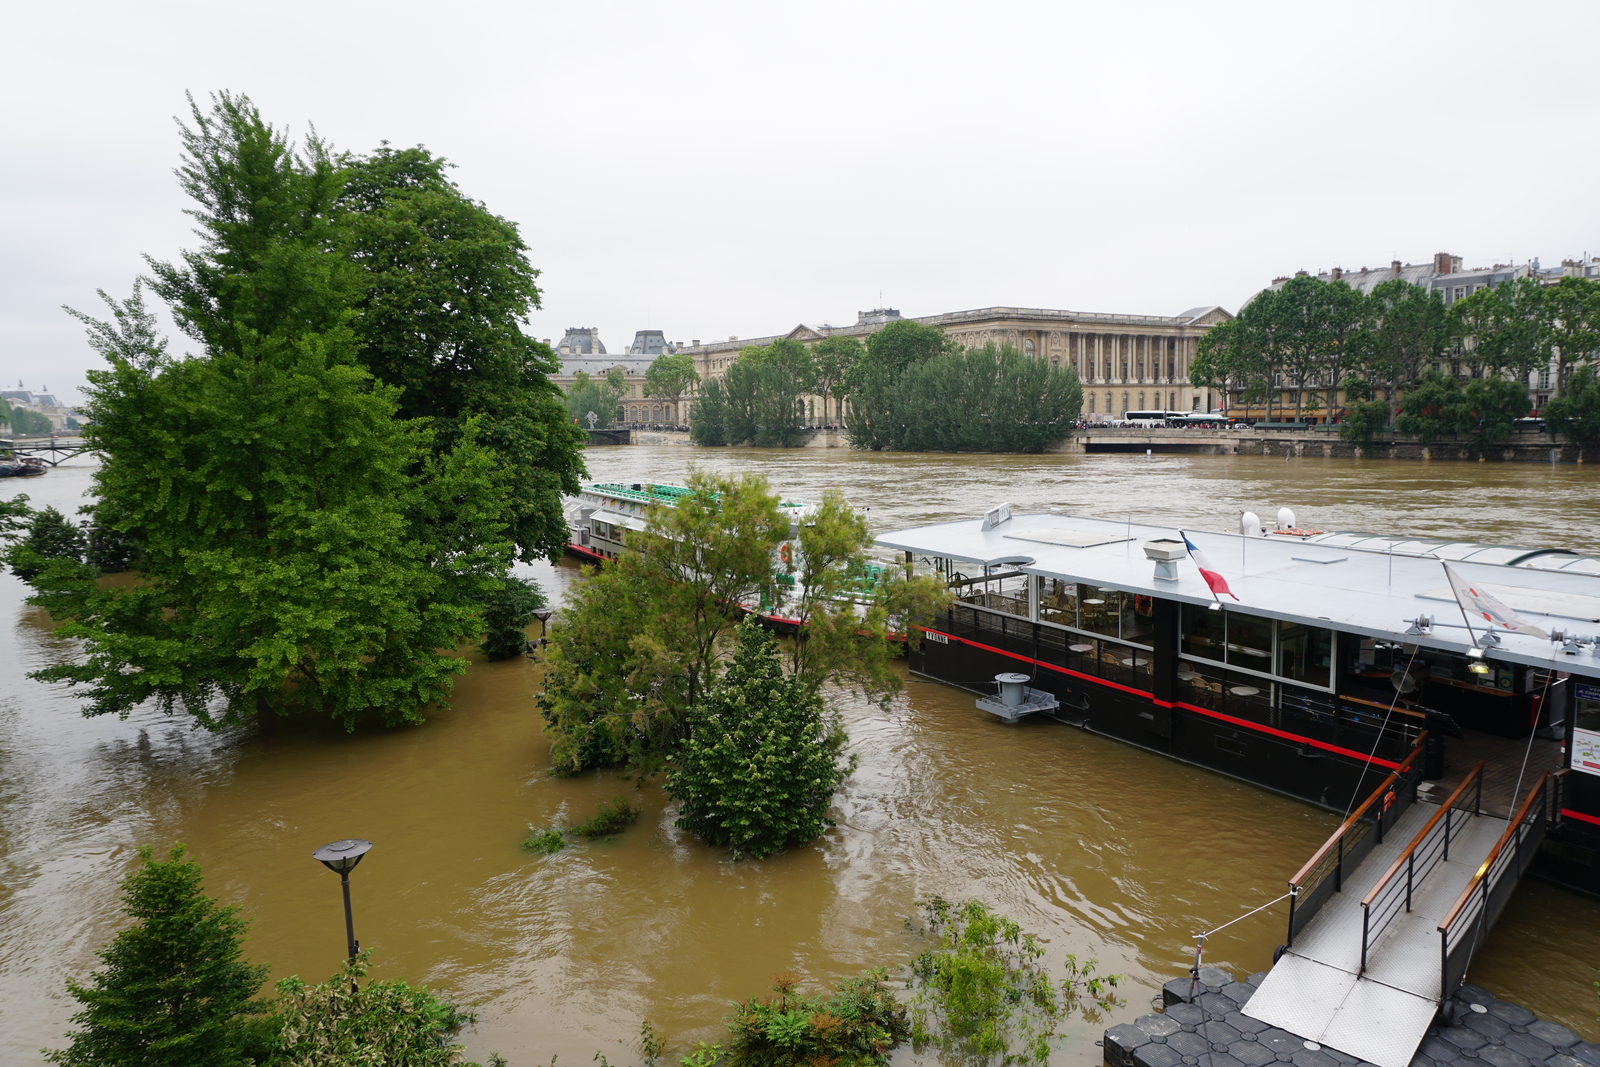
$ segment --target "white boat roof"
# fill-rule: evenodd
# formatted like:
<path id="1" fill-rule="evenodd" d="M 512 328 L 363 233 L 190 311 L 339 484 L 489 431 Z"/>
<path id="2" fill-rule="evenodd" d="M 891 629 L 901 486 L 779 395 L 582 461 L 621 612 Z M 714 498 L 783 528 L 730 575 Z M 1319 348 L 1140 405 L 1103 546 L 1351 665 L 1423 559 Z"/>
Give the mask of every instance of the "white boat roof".
<path id="1" fill-rule="evenodd" d="M 1272 534 L 1248 539 L 1239 534 L 1186 530 L 1189 537 L 1226 581 L 1240 602 L 1223 597 L 1226 606 L 1253 614 L 1462 654 L 1473 646 L 1438 558 L 1387 551 L 1388 543 L 1418 547 L 1416 538 L 1382 538 L 1383 549 Z M 1215 602 L 1192 559 L 1179 560 L 1177 582 L 1155 579 L 1155 563 L 1144 556 L 1143 544 L 1156 539 L 1182 541 L 1179 529 L 1111 519 L 1051 513 L 1017 515 L 988 530 L 979 517 L 880 534 L 875 543 L 886 548 L 1102 586 L 1198 605 Z M 1600 575 L 1469 558 L 1451 560 L 1451 569 L 1494 595 L 1537 627 L 1593 636 L 1600 632 Z M 1502 645 L 1487 652 L 1487 659 L 1533 665 L 1600 678 L 1600 643 L 1569 656 L 1560 645 L 1528 635 L 1496 631 Z M 1406 634 L 1410 621 L 1421 615 L 1432 615 L 1437 623 L 1429 634 Z M 1484 553 L 1494 561 L 1501 553 Z"/>

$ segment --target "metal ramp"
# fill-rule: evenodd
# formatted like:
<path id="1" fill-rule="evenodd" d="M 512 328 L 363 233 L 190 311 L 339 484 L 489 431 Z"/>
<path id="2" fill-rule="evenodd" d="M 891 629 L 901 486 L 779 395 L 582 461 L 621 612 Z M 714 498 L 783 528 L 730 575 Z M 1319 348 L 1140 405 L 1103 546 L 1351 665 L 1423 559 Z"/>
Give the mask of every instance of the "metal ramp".
<path id="1" fill-rule="evenodd" d="M 1550 813 L 1548 777 L 1541 777 L 1511 821 L 1480 814 L 1481 766 L 1440 806 L 1415 805 L 1414 753 L 1343 825 L 1291 882 L 1290 944 L 1243 1011 L 1245 1015 L 1381 1067 L 1407 1067 L 1441 1003 L 1463 981 L 1468 964 L 1535 851 Z"/>

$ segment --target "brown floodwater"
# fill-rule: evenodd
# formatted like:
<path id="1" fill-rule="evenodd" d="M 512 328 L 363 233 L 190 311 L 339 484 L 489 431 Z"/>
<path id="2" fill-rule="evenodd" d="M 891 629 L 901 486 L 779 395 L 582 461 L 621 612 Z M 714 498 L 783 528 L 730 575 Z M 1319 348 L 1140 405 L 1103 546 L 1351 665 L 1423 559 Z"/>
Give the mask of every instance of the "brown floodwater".
<path id="1" fill-rule="evenodd" d="M 286 723 L 208 734 L 148 710 L 123 721 L 81 718 L 72 693 L 26 680 L 24 673 L 73 655 L 10 576 L 0 577 L 0 1065 L 42 1064 L 39 1047 L 60 1045 L 74 1007 L 62 984 L 91 970 L 95 952 L 119 927 L 117 884 L 139 844 L 186 843 L 206 869 L 209 890 L 254 917 L 247 953 L 280 976 L 327 977 L 344 953 L 338 880 L 309 857 L 319 844 L 354 835 L 376 843 L 352 879 L 357 937 L 376 952 L 375 973 L 436 984 L 480 1013 L 465 1042 L 476 1059 L 498 1049 L 516 1064 L 587 1063 L 596 1051 L 627 1064 L 640 1020 L 648 1018 L 676 1050 L 717 1035 L 729 1001 L 762 992 L 775 972 L 791 971 L 809 983 L 909 959 L 920 944 L 904 923 L 926 895 L 979 896 L 1048 938 L 1051 960 L 1073 951 L 1129 978 L 1115 1021 L 1143 1013 L 1162 982 L 1186 971 L 1193 935 L 1280 895 L 1287 877 L 1330 831 L 1335 817 L 1295 801 L 1053 722 L 1001 726 L 974 708 L 970 694 L 913 678 L 888 710 L 839 697 L 859 766 L 837 797 L 834 828 L 814 843 L 761 863 L 735 863 L 678 830 L 658 787 L 607 774 L 552 780 L 533 696 L 541 682 L 537 664 L 475 662 L 457 684 L 453 705 L 416 729 L 346 733 L 320 724 Z M 712 470 L 755 470 L 795 497 L 839 486 L 879 530 L 975 514 L 997 502 L 1230 530 L 1244 507 L 1268 516 L 1287 503 L 1305 526 L 1433 534 L 1537 545 L 1584 545 L 1600 527 L 1600 502 L 1589 467 L 1196 456 L 900 456 L 825 450 L 699 450 L 662 446 L 589 450 L 596 480 L 681 480 L 691 459 Z M 1471 980 L 1594 1037 L 1600 902 L 1533 880 L 1523 885 L 1475 967 Z M 529 828 L 583 817 L 614 795 L 638 795 L 646 816 L 620 837 L 537 857 L 518 847 Z M 1211 938 L 1206 958 L 1241 975 L 1267 967 L 1285 924 L 1281 905 Z M 72 465 L 0 490 L 71 510 L 89 485 L 90 467 Z M 1099 1024 L 1077 1023 L 1058 1063 L 1097 1062 Z M 555 598 L 580 578 L 571 563 L 527 568 Z"/>

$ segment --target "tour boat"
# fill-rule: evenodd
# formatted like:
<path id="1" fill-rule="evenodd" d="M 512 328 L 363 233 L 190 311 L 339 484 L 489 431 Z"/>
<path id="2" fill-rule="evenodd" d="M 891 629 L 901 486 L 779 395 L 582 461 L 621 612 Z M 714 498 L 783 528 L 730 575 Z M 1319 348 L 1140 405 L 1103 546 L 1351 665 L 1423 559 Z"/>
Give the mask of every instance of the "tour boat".
<path id="1" fill-rule="evenodd" d="M 1005 722 L 1058 720 L 1343 812 L 1393 770 L 1447 782 L 1475 759 L 1485 758 L 1508 794 L 1548 783 L 1554 800 L 1535 868 L 1555 880 L 1600 893 L 1600 557 L 1571 551 L 1338 532 L 1271 536 L 1247 512 L 1240 534 L 1181 531 L 1126 521 L 1056 514 L 1014 515 L 1003 505 L 984 516 L 885 533 L 876 540 L 918 571 L 942 576 L 957 599 L 927 627 L 909 665 L 917 674 L 975 691 L 978 707 Z M 1445 564 L 1457 579 L 1493 597 L 1533 634 L 1495 626 L 1462 607 Z"/>

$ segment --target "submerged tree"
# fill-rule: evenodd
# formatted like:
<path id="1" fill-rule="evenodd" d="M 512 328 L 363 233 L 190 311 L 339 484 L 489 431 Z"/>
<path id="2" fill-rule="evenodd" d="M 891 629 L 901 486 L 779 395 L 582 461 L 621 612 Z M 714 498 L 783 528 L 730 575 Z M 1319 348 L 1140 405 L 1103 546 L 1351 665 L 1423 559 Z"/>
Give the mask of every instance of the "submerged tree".
<path id="1" fill-rule="evenodd" d="M 785 673 L 775 640 L 751 616 L 740 624 L 733 656 L 724 675 L 688 710 L 688 733 L 674 755 L 666 786 L 668 794 L 681 804 L 676 824 L 711 844 L 727 847 L 737 856 L 761 859 L 794 844 L 812 840 L 833 823 L 825 816 L 835 790 L 853 765 L 841 755 L 843 729 L 827 720 L 820 696 L 801 680 Z"/>
<path id="2" fill-rule="evenodd" d="M 203 896 L 201 868 L 177 845 L 165 860 L 157 860 L 148 846 L 137 850 L 142 864 L 122 881 L 124 913 L 135 922 L 98 953 L 103 966 L 85 983 L 68 981 L 68 990 L 84 1008 L 72 1018 L 78 1027 L 66 1049 L 48 1053 L 50 1061 L 68 1067 L 116 1067 L 158 1063 L 175 1067 L 243 1067 L 265 1057 L 270 1032 L 263 1017 L 267 1006 L 256 997 L 269 968 L 244 962 L 242 947 L 248 924 L 234 909 Z"/>

